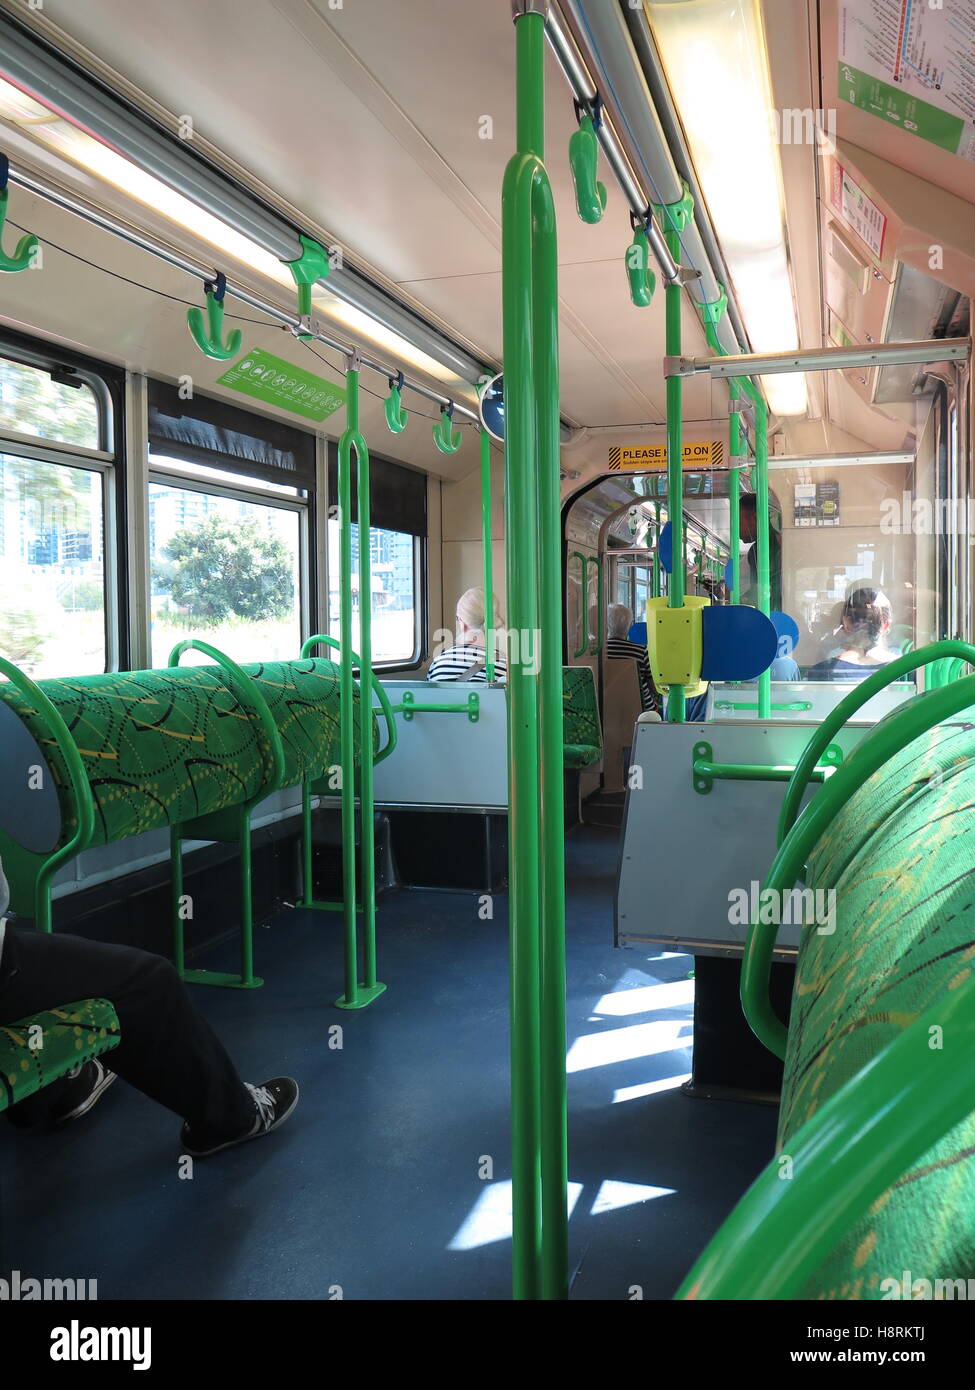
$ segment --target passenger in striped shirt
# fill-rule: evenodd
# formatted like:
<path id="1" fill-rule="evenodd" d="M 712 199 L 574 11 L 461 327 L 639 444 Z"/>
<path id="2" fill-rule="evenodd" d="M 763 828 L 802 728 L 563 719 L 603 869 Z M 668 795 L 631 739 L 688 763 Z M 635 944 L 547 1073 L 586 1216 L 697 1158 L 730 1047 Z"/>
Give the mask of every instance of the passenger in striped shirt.
<path id="1" fill-rule="evenodd" d="M 456 641 L 432 660 L 426 678 L 431 681 L 461 681 L 486 682 L 486 643 L 489 638 L 494 644 L 494 680 L 505 682 L 507 673 L 503 642 L 503 622 L 496 603 L 490 632 L 486 635 L 485 595 L 482 588 L 471 588 L 464 593 L 458 601 L 456 613 Z"/>
<path id="2" fill-rule="evenodd" d="M 630 608 L 621 604 L 613 604 L 608 609 L 608 636 L 606 644 L 606 654 L 609 659 L 633 659 L 637 664 L 642 707 L 645 712 L 654 711 L 659 712 L 659 698 L 652 679 L 646 646 L 630 641 L 628 635 L 633 622 L 633 614 Z"/>

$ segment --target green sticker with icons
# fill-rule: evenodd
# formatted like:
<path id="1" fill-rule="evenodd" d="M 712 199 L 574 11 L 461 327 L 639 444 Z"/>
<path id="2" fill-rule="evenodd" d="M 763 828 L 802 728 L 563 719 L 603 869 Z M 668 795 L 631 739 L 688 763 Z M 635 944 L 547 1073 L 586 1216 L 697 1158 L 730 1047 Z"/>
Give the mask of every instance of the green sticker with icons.
<path id="1" fill-rule="evenodd" d="M 217 382 L 261 401 L 296 413 L 316 422 L 323 421 L 347 402 L 345 388 L 290 363 L 266 351 L 255 349 L 246 352 Z"/>

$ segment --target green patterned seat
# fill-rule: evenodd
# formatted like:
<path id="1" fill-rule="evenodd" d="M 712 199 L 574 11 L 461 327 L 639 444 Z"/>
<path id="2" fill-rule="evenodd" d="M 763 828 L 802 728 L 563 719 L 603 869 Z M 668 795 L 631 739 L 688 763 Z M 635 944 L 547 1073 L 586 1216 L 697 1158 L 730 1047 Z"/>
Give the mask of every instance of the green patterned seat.
<path id="1" fill-rule="evenodd" d="M 120 1041 L 119 1023 L 114 1008 L 105 999 L 88 999 L 49 1010 L 12 1024 L 0 1025 L 0 1112 L 28 1097 L 65 1074 L 77 1065 L 117 1046 Z"/>
<path id="2" fill-rule="evenodd" d="M 828 1099 L 917 1018 L 965 981 L 975 967 L 975 729 L 946 725 L 922 735 L 862 785 L 808 861 L 806 883 L 812 889 L 835 889 L 835 930 L 829 934 L 807 926 L 800 949 L 789 1031 L 778 1147 L 787 1154 L 790 1138 Z M 884 1279 L 963 1279 L 975 1277 L 975 1113 L 935 1145 L 876 1202 L 806 1285 L 800 1298 L 879 1299 Z M 945 1066 L 951 1066 L 950 1039 L 943 1039 Z"/>
<path id="3" fill-rule="evenodd" d="M 581 769 L 599 762 L 602 756 L 602 733 L 593 673 L 588 666 L 563 667 L 564 766 L 569 770 Z"/>
<path id="4" fill-rule="evenodd" d="M 93 844 L 110 843 L 161 826 L 183 823 L 252 800 L 267 782 L 271 768 L 271 750 L 260 723 L 220 666 L 206 665 L 39 681 L 38 685 L 62 715 L 82 757 L 96 806 Z M 280 734 L 285 757 L 285 786 L 320 775 L 339 761 L 339 674 L 337 665 L 322 658 L 244 666 L 268 703 Z M 65 842 L 76 829 L 76 811 L 67 792 L 67 770 L 44 717 L 14 685 L 0 682 L 0 698 L 12 707 L 30 731 L 46 757 L 58 789 L 62 820 L 61 841 Z"/>

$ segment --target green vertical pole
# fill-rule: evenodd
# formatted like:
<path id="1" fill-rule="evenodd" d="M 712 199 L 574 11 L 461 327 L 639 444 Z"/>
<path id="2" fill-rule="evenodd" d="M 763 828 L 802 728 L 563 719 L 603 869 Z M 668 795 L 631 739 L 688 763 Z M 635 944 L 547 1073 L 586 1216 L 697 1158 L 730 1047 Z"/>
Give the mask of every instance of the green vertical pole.
<path id="1" fill-rule="evenodd" d="M 493 631 L 494 622 L 493 571 L 492 541 L 491 458 L 490 435 L 482 423 L 480 427 L 480 445 L 483 563 L 485 610 L 485 677 L 488 682 L 494 680 L 495 664 L 496 637 Z"/>
<path id="2" fill-rule="evenodd" d="M 656 598 L 661 597 L 661 571 L 659 551 L 659 540 L 661 527 L 660 516 L 660 506 L 655 505 L 655 516 L 656 520 L 652 568 L 651 597 Z"/>
<path id="3" fill-rule="evenodd" d="M 728 486 L 730 521 L 730 541 L 732 581 L 731 586 L 731 604 L 740 604 L 740 467 L 729 467 Z M 739 459 L 741 452 L 741 424 L 739 412 L 734 409 L 730 421 L 730 454 L 733 460 Z M 733 378 L 729 382 L 731 399 L 736 402 L 740 397 L 740 390 L 738 384 Z M 709 335 L 709 342 L 713 333 L 715 344 L 718 340 L 713 331 Z"/>
<path id="4" fill-rule="evenodd" d="M 312 797 L 310 780 L 306 779 L 302 782 L 302 869 L 303 897 L 300 906 L 311 907 L 314 901 L 313 880 L 312 812 Z"/>
<path id="5" fill-rule="evenodd" d="M 360 871 L 362 887 L 363 936 L 363 982 L 367 990 L 376 984 L 374 807 L 371 624 L 372 611 L 371 582 L 371 520 L 369 458 L 365 442 L 359 433 L 359 372 L 350 373 L 348 422 L 356 437 L 353 442 L 357 461 L 357 509 L 358 531 L 359 647 L 360 664 L 359 687 L 360 759 Z"/>
<path id="6" fill-rule="evenodd" d="M 540 1022 L 541 1229 L 542 1237 L 541 1297 L 554 1300 L 568 1297 L 567 1126 L 565 997 L 564 804 L 564 734 L 562 648 L 563 597 L 561 523 L 558 295 L 558 265 L 555 208 L 545 171 L 534 183 L 533 329 L 538 515 L 537 547 L 539 570 L 539 718 L 541 813 Z M 601 650 L 604 623 L 602 566 L 598 568 L 597 651 Z M 544 102 L 542 59 L 537 60 L 538 103 Z"/>
<path id="7" fill-rule="evenodd" d="M 754 403 L 756 420 L 755 461 L 754 473 L 756 498 L 756 544 L 758 609 L 767 616 L 771 610 L 769 536 L 770 531 L 768 467 L 768 411 L 760 390 L 747 378 L 743 378 L 743 387 Z M 767 669 L 758 679 L 758 715 L 760 719 L 771 718 L 771 673 Z"/>
<path id="8" fill-rule="evenodd" d="M 353 646 L 352 638 L 351 429 L 347 427 L 340 439 L 338 449 L 338 483 L 340 582 L 340 731 L 341 811 L 343 878 L 343 925 L 345 949 L 345 992 L 337 1002 L 342 1007 L 355 1008 L 358 1004 L 358 979 L 356 905 L 356 873 Z M 353 393 L 349 383 L 348 408 L 351 413 Z"/>
<path id="9" fill-rule="evenodd" d="M 683 379 L 680 375 L 667 378 L 666 394 L 668 469 L 668 509 L 672 530 L 672 562 L 668 594 L 668 606 L 673 609 L 685 607 L 683 479 L 682 399 Z M 682 326 L 681 321 L 683 290 L 679 281 L 667 285 L 665 289 L 666 351 L 668 356 L 679 357 L 682 351 Z M 671 684 L 669 691 L 666 716 L 670 722 L 684 722 L 686 710 L 684 687 Z M 668 248 L 675 261 L 679 263 L 682 251 L 678 227 L 667 225 L 666 236 Z M 676 216 L 672 209 L 668 209 L 668 225 Z"/>
<path id="10" fill-rule="evenodd" d="M 173 929 L 173 964 L 179 975 L 183 977 L 185 966 L 184 941 L 184 924 L 181 912 L 181 901 L 183 894 L 183 867 L 181 831 L 179 825 L 170 825 L 171 899 L 171 918 Z"/>
<path id="11" fill-rule="evenodd" d="M 509 727 L 512 1140 L 513 1288 L 515 1298 L 563 1298 L 567 1296 L 566 1116 L 565 1111 L 563 760 L 561 641 L 562 588 L 559 489 L 559 423 L 556 243 L 554 201 L 544 165 L 544 15 L 535 11 L 516 15 L 518 151 L 506 167 L 503 196 L 503 289 L 506 386 L 506 552 L 509 622 L 519 637 L 519 649 L 509 668 Z"/>
<path id="12" fill-rule="evenodd" d="M 239 866 L 241 887 L 241 926 L 240 939 L 241 961 L 241 987 L 250 987 L 255 983 L 253 971 L 253 949 L 252 849 L 249 808 L 241 812 L 238 838 L 240 854 Z"/>
<path id="13" fill-rule="evenodd" d="M 352 1009 L 364 1008 L 386 988 L 377 981 L 375 921 L 376 911 L 374 811 L 374 768 L 371 637 L 371 536 L 369 454 L 359 427 L 359 359 L 352 357 L 347 370 L 347 424 L 339 443 L 339 475 L 340 513 L 344 514 L 346 528 L 341 537 L 341 701 L 343 870 L 345 892 L 343 902 L 346 948 L 346 986 L 337 1006 Z M 363 924 L 363 982 L 358 982 L 356 918 L 355 869 L 353 658 L 351 627 L 351 456 L 354 449 L 357 466 L 357 516 L 359 615 L 359 731 L 360 865 Z"/>
<path id="14" fill-rule="evenodd" d="M 504 359 L 507 376 L 505 447 L 506 563 L 509 626 L 519 635 L 518 649 L 509 664 L 509 770 L 511 1039 L 513 1294 L 517 1300 L 540 1297 L 541 1204 L 539 1087 L 540 915 L 540 811 L 538 721 L 538 692 L 525 644 L 534 642 L 538 624 L 535 477 L 536 433 L 532 340 L 531 193 L 534 159 L 541 150 L 543 121 L 540 81 L 544 36 L 543 16 L 526 15 L 516 20 L 517 155 L 507 166 L 503 196 L 503 261 Z"/>

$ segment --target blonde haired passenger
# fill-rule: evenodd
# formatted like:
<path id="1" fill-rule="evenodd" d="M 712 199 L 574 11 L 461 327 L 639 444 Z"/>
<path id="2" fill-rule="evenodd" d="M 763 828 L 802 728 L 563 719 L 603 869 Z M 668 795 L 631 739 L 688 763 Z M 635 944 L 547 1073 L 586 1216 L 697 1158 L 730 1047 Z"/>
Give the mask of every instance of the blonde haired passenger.
<path id="1" fill-rule="evenodd" d="M 494 680 L 505 681 L 507 673 L 503 644 L 503 621 L 496 600 L 490 630 L 486 631 L 485 595 L 482 588 L 469 588 L 458 600 L 456 610 L 456 627 L 455 642 L 432 660 L 426 678 L 431 681 L 465 681 L 486 682 L 486 665 L 487 643 L 491 641 L 494 647 Z"/>

